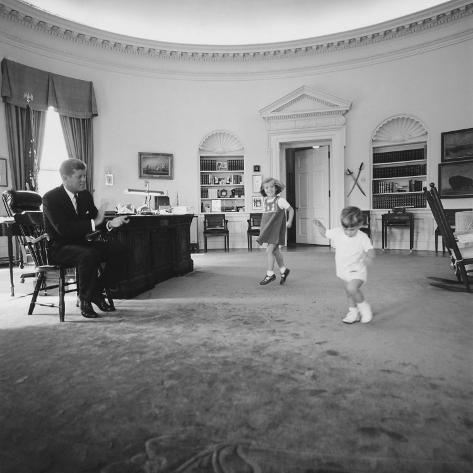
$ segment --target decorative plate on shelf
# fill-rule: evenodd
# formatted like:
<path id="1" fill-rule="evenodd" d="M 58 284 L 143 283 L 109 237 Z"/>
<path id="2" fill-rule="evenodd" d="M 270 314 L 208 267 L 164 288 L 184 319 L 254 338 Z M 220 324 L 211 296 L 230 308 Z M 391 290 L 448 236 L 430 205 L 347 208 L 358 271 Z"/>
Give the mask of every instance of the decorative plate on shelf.
<path id="1" fill-rule="evenodd" d="M 219 197 L 222 198 L 227 197 L 228 193 L 226 189 L 221 189 L 219 193 Z"/>

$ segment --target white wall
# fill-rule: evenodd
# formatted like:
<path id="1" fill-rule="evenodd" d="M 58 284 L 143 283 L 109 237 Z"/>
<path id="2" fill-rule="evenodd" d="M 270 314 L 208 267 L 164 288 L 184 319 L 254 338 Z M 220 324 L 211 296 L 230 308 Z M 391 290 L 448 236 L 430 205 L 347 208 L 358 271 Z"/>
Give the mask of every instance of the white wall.
<path id="1" fill-rule="evenodd" d="M 150 183 L 152 188 L 168 191 L 174 206 L 178 192 L 180 204 L 193 206 L 197 210 L 199 194 L 198 169 L 198 145 L 205 135 L 216 129 L 228 130 L 239 138 L 244 146 L 249 169 L 255 164 L 261 164 L 263 175 L 268 171 L 269 163 L 265 123 L 258 113 L 260 109 L 302 85 L 328 92 L 353 102 L 347 116 L 346 168 L 356 169 L 362 160 L 367 166 L 361 182 L 369 197 L 370 139 L 377 125 L 390 116 L 401 113 L 415 116 L 425 124 L 429 132 L 428 153 L 428 181 L 437 182 L 437 165 L 440 161 L 440 132 L 473 127 L 473 39 L 463 32 L 473 30 L 471 19 L 420 34 L 322 56 L 309 56 L 293 60 L 285 59 L 259 64 L 221 66 L 201 63 L 180 63 L 116 53 L 59 39 L 25 28 L 20 32 L 17 25 L 0 17 L 0 57 L 64 75 L 93 81 L 100 116 L 94 119 L 95 163 L 96 202 L 109 201 L 112 207 L 117 201 L 142 202 L 139 197 L 125 196 L 123 190 L 129 187 L 144 187 L 143 180 L 138 179 L 138 151 L 174 153 L 174 180 L 156 180 Z M 0 156 L 7 156 L 4 110 L 0 107 Z M 369 198 L 354 191 L 346 203 L 366 208 L 370 206 Z M 445 207 L 473 207 L 471 199 L 445 200 Z M 114 187 L 105 187 L 103 170 L 110 167 L 114 175 Z M 444 37 L 455 38 L 460 35 L 462 40 L 439 41 Z M 348 190 L 351 182 L 348 177 L 344 184 Z M 251 171 L 245 183 L 250 186 Z"/>

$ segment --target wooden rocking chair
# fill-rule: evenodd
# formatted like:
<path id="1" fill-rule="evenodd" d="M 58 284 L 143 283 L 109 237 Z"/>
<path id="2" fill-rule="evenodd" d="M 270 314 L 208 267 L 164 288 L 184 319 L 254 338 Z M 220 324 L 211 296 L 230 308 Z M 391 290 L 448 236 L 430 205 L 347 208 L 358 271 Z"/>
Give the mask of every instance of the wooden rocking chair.
<path id="1" fill-rule="evenodd" d="M 464 257 L 458 246 L 458 241 L 453 232 L 445 211 L 441 202 L 439 194 L 435 184 L 431 183 L 428 190 L 425 186 L 423 191 L 431 210 L 446 248 L 449 252 L 451 256 L 451 266 L 454 271 L 458 281 L 464 284 L 468 292 L 471 292 L 469 277 L 473 274 L 473 270 L 468 270 L 466 265 L 473 265 L 473 255 Z"/>

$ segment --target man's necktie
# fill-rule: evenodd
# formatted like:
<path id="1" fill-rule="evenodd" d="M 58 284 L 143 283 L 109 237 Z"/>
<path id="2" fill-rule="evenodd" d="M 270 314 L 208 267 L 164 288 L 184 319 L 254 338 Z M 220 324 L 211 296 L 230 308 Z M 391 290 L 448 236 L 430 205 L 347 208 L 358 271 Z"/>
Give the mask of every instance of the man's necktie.
<path id="1" fill-rule="evenodd" d="M 78 213 L 78 206 L 77 193 L 75 193 L 73 197 L 73 203 L 76 213 L 77 215 Z"/>

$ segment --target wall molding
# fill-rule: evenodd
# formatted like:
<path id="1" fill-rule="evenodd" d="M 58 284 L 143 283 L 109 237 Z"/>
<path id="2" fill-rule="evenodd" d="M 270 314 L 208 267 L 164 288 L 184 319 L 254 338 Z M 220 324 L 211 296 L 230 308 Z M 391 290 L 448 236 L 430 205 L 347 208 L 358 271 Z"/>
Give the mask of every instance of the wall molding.
<path id="1" fill-rule="evenodd" d="M 232 154 L 240 154 L 244 153 L 244 148 L 239 139 L 232 133 L 226 130 L 214 130 L 204 137 L 199 145 L 199 152 L 202 153 L 219 155 Z"/>
<path id="2" fill-rule="evenodd" d="M 397 114 L 386 119 L 381 123 L 377 127 L 373 133 L 372 138 L 373 146 L 400 144 L 427 141 L 428 131 L 427 129 L 420 119 L 410 115 L 404 114 Z"/>
<path id="3" fill-rule="evenodd" d="M 83 45 L 125 55 L 133 55 L 166 61 L 216 63 L 245 63 L 262 62 L 303 57 L 323 56 L 349 49 L 360 48 L 417 34 L 452 23 L 460 21 L 473 15 L 473 1 L 453 0 L 429 9 L 388 22 L 339 34 L 286 42 L 255 45 L 227 46 L 205 46 L 147 41 L 132 37 L 114 34 L 75 23 L 49 14 L 17 0 L 0 0 L 0 17 L 5 20 L 50 36 L 58 40 L 74 42 Z"/>

